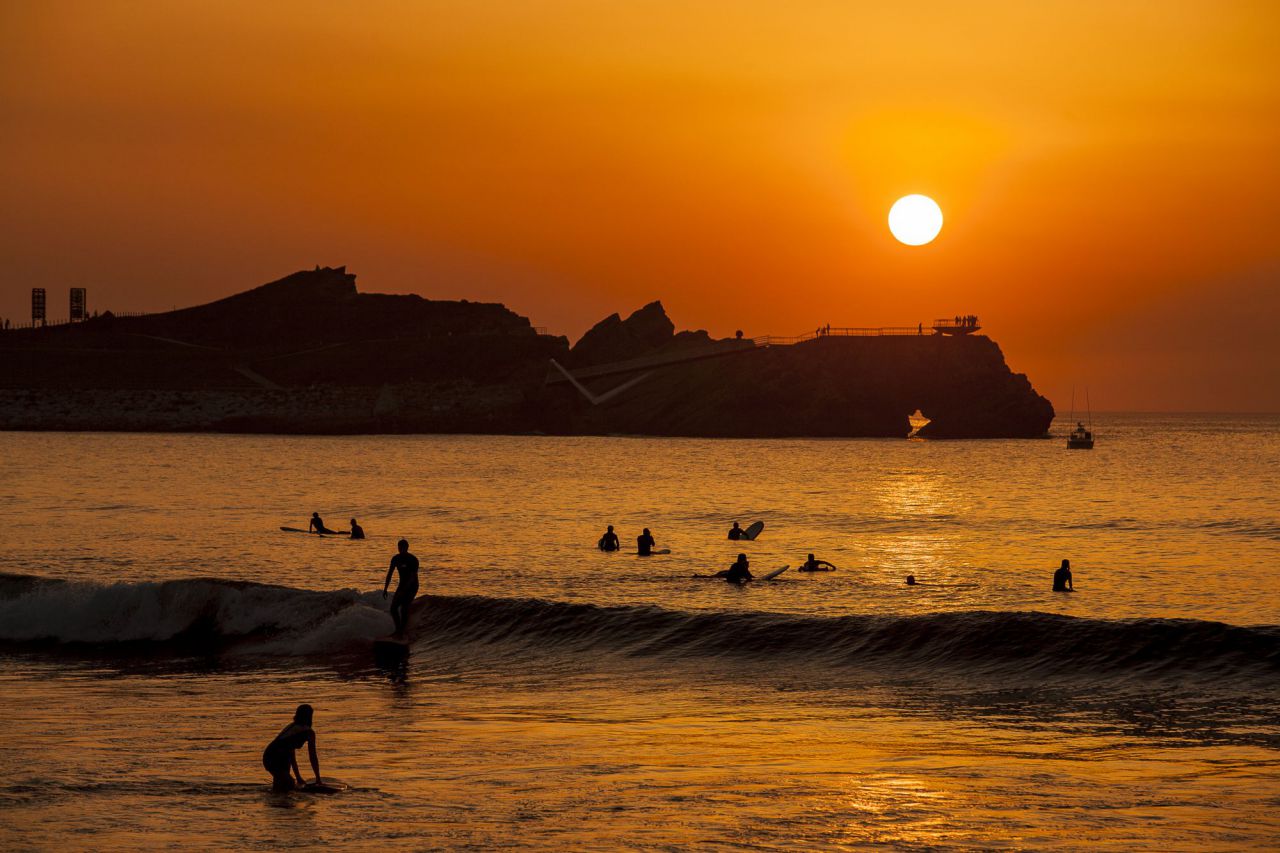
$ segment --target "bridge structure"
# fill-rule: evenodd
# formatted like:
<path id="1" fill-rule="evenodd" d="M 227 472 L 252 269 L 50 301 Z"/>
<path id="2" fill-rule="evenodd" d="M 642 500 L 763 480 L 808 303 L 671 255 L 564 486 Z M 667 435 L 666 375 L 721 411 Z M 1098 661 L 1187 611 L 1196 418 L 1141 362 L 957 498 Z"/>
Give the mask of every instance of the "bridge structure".
<path id="1" fill-rule="evenodd" d="M 724 340 L 703 346 L 683 348 L 670 352 L 590 366 L 571 371 L 552 358 L 546 385 L 572 384 L 592 405 L 599 405 L 648 378 L 655 370 L 669 365 L 737 355 L 763 348 L 794 345 L 830 337 L 918 337 L 939 335 L 962 336 L 974 333 L 981 329 L 975 315 L 939 319 L 928 325 L 920 323 L 913 327 L 820 327 L 811 332 L 794 336 L 765 335 L 734 340 Z M 588 390 L 582 383 L 601 378 L 636 373 L 640 375 L 602 394 L 596 394 Z"/>

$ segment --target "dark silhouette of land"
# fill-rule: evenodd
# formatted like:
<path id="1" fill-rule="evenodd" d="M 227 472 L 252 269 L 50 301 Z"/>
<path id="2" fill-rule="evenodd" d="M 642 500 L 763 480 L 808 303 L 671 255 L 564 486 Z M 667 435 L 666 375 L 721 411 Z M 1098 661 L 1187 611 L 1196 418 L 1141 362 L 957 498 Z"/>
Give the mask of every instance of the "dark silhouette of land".
<path id="1" fill-rule="evenodd" d="M 748 437 L 821 436 L 906 436 L 916 409 L 932 420 L 920 433 L 932 437 L 1033 437 L 1045 434 L 1054 410 L 1023 375 L 1011 373 L 998 346 L 971 324 L 884 330 L 822 330 L 805 340 L 739 337 L 717 340 L 702 331 L 678 333 L 658 301 L 623 319 L 615 313 L 595 326 L 571 348 L 566 338 L 542 334 L 525 318 L 498 304 L 361 293 L 345 268 L 317 268 L 202 306 L 146 316 L 113 317 L 110 313 L 76 324 L 0 332 L 0 428 L 330 433 L 468 432 L 473 433 L 631 434 Z"/>

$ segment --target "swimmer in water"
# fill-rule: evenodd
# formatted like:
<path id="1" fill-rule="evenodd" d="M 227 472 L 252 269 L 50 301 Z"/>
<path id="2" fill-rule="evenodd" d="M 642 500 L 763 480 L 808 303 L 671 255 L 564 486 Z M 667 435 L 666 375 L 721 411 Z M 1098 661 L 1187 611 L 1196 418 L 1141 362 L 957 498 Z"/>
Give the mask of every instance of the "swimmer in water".
<path id="1" fill-rule="evenodd" d="M 313 708 L 308 703 L 297 706 L 292 724 L 286 726 L 265 749 L 262 758 L 264 768 L 272 775 L 274 791 L 292 790 L 305 784 L 296 760 L 296 751 L 305 743 L 308 747 L 310 763 L 315 776 L 315 784 L 322 784 L 316 748 L 316 735 L 312 726 Z M 295 778 L 291 778 L 290 770 Z"/>
<path id="2" fill-rule="evenodd" d="M 365 539 L 365 534 L 362 527 L 357 522 L 355 518 L 351 518 L 350 521 L 350 539 L 355 540 L 361 540 Z"/>
<path id="3" fill-rule="evenodd" d="M 607 530 L 598 542 L 599 549 L 606 552 L 618 551 L 620 547 L 619 537 L 615 534 L 613 525 L 608 525 Z"/>
<path id="4" fill-rule="evenodd" d="M 1069 560 L 1063 558 L 1060 568 L 1054 572 L 1052 591 L 1074 591 L 1070 567 Z"/>
<path id="5" fill-rule="evenodd" d="M 814 554 L 811 553 L 807 555 L 807 560 L 798 567 L 798 571 L 807 572 L 830 571 L 836 570 L 836 566 L 828 561 L 816 559 Z"/>

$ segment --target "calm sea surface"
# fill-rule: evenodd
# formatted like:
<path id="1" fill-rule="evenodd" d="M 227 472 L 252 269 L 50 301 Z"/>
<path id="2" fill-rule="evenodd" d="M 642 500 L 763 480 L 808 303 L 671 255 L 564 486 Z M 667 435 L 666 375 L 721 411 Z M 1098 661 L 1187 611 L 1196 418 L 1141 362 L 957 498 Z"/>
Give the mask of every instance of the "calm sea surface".
<path id="1" fill-rule="evenodd" d="M 337 849 L 523 846 L 562 849 L 721 847 L 807 849 L 892 847 L 1158 850 L 1276 848 L 1280 834 L 1280 416 L 1095 416 L 1097 450 L 1068 452 L 1061 437 L 1046 441 L 790 440 L 771 441 L 439 436 L 312 437 L 0 433 L 0 849 L 325 846 Z M 301 701 L 316 705 L 322 773 L 353 787 L 335 796 L 269 793 L 259 754 Z M 392 627 L 379 590 L 400 536 L 423 561 L 423 595 L 407 663 L 374 660 L 369 641 Z M 725 568 L 743 550 L 757 575 L 790 564 L 778 581 L 739 588 L 690 576 Z M 305 528 L 312 510 L 337 529 L 356 516 L 370 537 L 362 543 L 279 531 L 281 524 Z M 724 535 L 732 521 L 766 523 L 757 542 L 728 542 Z M 634 537 L 647 525 L 669 556 L 634 557 Z M 609 523 L 624 537 L 624 554 L 601 554 L 593 544 Z M 1069 557 L 1077 592 L 1051 593 L 1052 571 Z M 812 551 L 839 571 L 804 576 L 793 569 Z"/>

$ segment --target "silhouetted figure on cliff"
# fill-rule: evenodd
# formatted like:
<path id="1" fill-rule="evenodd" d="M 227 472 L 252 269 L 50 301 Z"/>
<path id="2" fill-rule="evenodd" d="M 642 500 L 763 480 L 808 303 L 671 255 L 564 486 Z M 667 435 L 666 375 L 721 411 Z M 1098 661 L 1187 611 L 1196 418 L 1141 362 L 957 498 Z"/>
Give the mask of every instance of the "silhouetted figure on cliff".
<path id="1" fill-rule="evenodd" d="M 1060 568 L 1055 571 L 1053 578 L 1053 591 L 1074 591 L 1070 567 L 1069 560 L 1063 558 Z"/>
<path id="2" fill-rule="evenodd" d="M 814 554 L 811 553 L 807 555 L 807 560 L 799 566 L 798 571 L 808 572 L 831 571 L 837 568 L 834 564 L 824 560 L 820 560 L 816 559 Z"/>
<path id="3" fill-rule="evenodd" d="M 384 583 L 383 597 L 387 597 L 387 591 L 393 573 L 398 572 L 399 576 L 397 588 L 391 600 L 390 613 L 395 624 L 395 629 L 392 636 L 404 639 L 407 633 L 410 606 L 417 593 L 419 584 L 419 560 L 408 551 L 409 543 L 404 538 L 398 541 L 398 553 L 392 557 Z"/>
<path id="4" fill-rule="evenodd" d="M 314 532 L 318 534 L 336 534 L 337 532 L 326 527 L 318 512 L 314 512 L 309 523 L 308 532 Z"/>
<path id="5" fill-rule="evenodd" d="M 736 541 L 745 537 L 745 532 L 740 527 L 739 522 L 733 522 L 727 538 L 730 540 Z"/>
<path id="6" fill-rule="evenodd" d="M 350 521 L 350 538 L 353 540 L 360 540 L 365 539 L 365 534 L 362 527 L 357 522 L 355 518 L 351 518 Z"/>
<path id="7" fill-rule="evenodd" d="M 620 547 L 619 537 L 615 534 L 613 525 L 608 525 L 607 530 L 598 541 L 598 546 L 601 551 L 610 552 L 618 551 Z"/>
<path id="8" fill-rule="evenodd" d="M 639 556 L 651 556 L 655 541 L 650 532 L 649 528 L 644 528 L 641 535 L 637 539 L 637 552 Z"/>
<path id="9" fill-rule="evenodd" d="M 294 789 L 295 783 L 289 772 L 296 778 L 296 787 L 305 784 L 297 764 L 296 751 L 304 744 L 308 745 L 310 765 L 315 775 L 315 784 L 322 785 L 316 748 L 316 735 L 312 726 L 314 709 L 308 703 L 297 706 L 293 721 L 283 729 L 265 749 L 262 758 L 263 766 L 272 776 L 274 789 L 278 791 Z"/>

